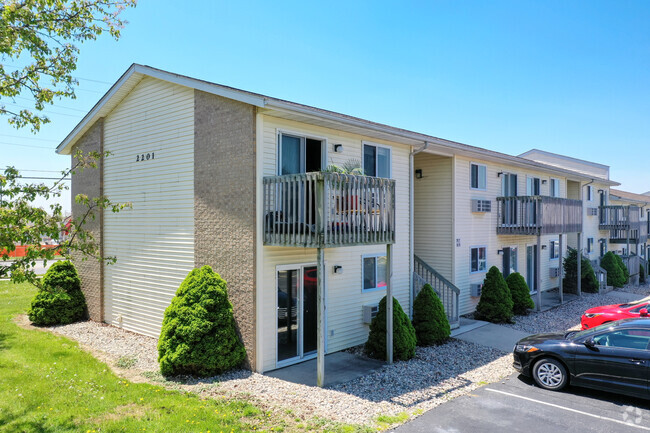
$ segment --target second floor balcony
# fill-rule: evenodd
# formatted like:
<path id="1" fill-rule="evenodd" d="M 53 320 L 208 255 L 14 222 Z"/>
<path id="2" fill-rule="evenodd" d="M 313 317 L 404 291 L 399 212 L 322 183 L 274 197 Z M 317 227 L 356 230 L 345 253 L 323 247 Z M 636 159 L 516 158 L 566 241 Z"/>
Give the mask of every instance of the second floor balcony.
<path id="1" fill-rule="evenodd" d="M 540 235 L 578 232 L 582 231 L 582 201 L 556 197 L 538 196 L 513 196 L 511 197 L 497 197 L 497 234 L 504 235 L 510 234 L 515 235 Z"/>
<path id="2" fill-rule="evenodd" d="M 647 222 L 642 222 L 640 216 L 640 208 L 636 206 L 626 205 L 609 205 L 605 206 L 600 206 L 599 229 L 604 230 L 609 230 L 609 240 L 613 243 L 645 243 L 648 237 L 648 227 Z"/>
<path id="3" fill-rule="evenodd" d="M 334 173 L 312 172 L 277 176 L 268 176 L 263 178 L 264 245 L 320 248 L 378 244 L 392 244 L 395 240 L 395 181 L 390 179 Z"/>

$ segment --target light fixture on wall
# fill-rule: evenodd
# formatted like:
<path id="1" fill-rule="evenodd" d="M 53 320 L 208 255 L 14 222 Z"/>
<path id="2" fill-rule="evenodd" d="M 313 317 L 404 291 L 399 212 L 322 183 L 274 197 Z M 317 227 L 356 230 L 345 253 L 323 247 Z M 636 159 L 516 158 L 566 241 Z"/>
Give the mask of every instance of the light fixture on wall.
<path id="1" fill-rule="evenodd" d="M 599 189 L 596 191 L 600 194 L 603 194 L 604 192 L 604 190 L 603 189 Z"/>
<path id="2" fill-rule="evenodd" d="M 542 251 L 543 250 L 546 250 L 548 246 L 544 244 L 544 245 L 541 246 Z"/>
<path id="3" fill-rule="evenodd" d="M 501 171 L 497 173 L 497 177 L 499 177 L 503 174 L 505 173 L 502 171 Z"/>
<path id="4" fill-rule="evenodd" d="M 335 265 L 333 268 L 334 273 L 337 274 L 342 274 L 343 272 L 343 267 L 339 265 Z"/>
<path id="5" fill-rule="evenodd" d="M 343 145 L 341 144 L 334 144 L 333 146 L 335 154 L 336 153 L 342 153 L 343 151 Z"/>
<path id="6" fill-rule="evenodd" d="M 547 179 L 542 179 L 541 182 L 542 184 L 546 184 L 547 183 Z"/>
<path id="7" fill-rule="evenodd" d="M 504 251 L 503 249 L 499 249 L 498 251 L 497 249 L 497 254 L 500 255 L 501 255 L 505 252 Z"/>
<path id="8" fill-rule="evenodd" d="M 421 179 L 423 177 L 423 173 L 422 169 L 416 169 L 415 172 L 415 176 L 417 179 Z"/>

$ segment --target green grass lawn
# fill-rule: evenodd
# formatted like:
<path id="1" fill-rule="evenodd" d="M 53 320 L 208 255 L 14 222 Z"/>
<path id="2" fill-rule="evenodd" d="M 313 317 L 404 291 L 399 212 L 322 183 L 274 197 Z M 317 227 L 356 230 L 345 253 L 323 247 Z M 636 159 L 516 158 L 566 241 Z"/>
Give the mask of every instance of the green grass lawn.
<path id="1" fill-rule="evenodd" d="M 15 285 L 6 281 L 0 281 L 0 431 L 5 432 L 218 432 L 264 431 L 268 432 L 317 430 L 346 432 L 366 430 L 362 427 L 340 425 L 319 420 L 301 425 L 297 425 L 277 414 L 263 411 L 244 401 L 203 399 L 191 393 L 183 393 L 148 384 L 133 383 L 118 377 L 104 364 L 80 349 L 76 343 L 68 339 L 38 330 L 25 330 L 11 320 L 17 315 L 25 312 L 35 289 L 28 285 Z"/>

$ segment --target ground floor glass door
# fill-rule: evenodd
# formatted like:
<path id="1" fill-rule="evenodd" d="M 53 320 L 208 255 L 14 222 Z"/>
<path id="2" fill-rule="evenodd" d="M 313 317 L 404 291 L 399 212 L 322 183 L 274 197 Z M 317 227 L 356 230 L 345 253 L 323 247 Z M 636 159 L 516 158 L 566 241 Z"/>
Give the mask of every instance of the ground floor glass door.
<path id="1" fill-rule="evenodd" d="M 529 287 L 530 292 L 532 293 L 536 292 L 537 288 L 537 250 L 536 246 L 526 246 L 526 280 Z"/>
<path id="2" fill-rule="evenodd" d="M 315 354 L 317 346 L 317 266 L 304 266 L 286 267 L 278 268 L 276 277 L 277 285 L 277 364 L 290 363 L 311 355 Z"/>

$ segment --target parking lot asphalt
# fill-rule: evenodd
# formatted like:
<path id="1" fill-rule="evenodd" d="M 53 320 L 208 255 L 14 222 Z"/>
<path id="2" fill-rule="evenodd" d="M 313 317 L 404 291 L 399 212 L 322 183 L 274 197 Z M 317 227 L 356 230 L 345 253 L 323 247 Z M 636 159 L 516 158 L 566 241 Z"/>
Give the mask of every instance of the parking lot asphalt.
<path id="1" fill-rule="evenodd" d="M 533 385 L 532 380 L 516 374 L 500 382 L 484 386 L 470 394 L 456 399 L 432 409 L 416 419 L 393 430 L 397 433 L 450 433 L 479 432 L 483 433 L 524 432 L 534 433 L 559 432 L 576 432 L 621 433 L 650 431 L 650 402 L 609 393 L 574 387 L 569 387 L 560 392 L 547 391 Z"/>

